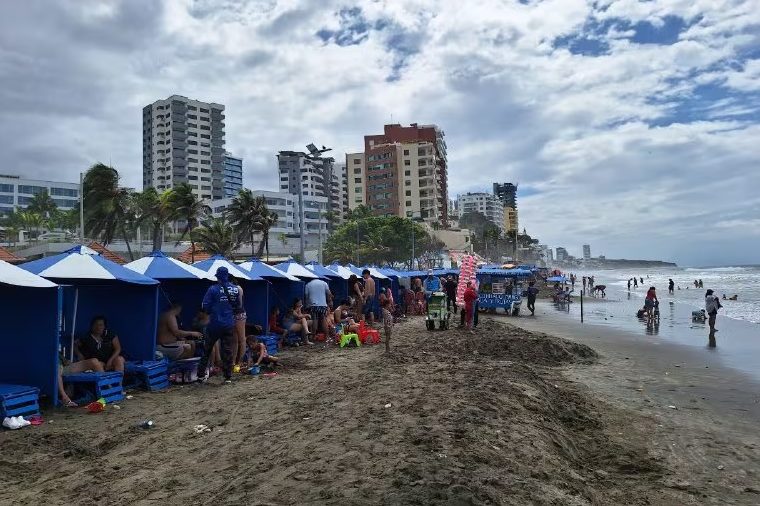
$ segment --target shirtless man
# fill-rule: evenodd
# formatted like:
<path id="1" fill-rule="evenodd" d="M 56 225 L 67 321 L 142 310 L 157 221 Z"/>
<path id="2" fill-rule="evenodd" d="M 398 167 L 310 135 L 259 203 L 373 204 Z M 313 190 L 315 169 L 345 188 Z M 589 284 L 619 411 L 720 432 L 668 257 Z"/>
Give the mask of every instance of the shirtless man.
<path id="1" fill-rule="evenodd" d="M 171 361 L 189 358 L 195 356 L 195 342 L 190 342 L 184 340 L 188 338 L 195 338 L 199 339 L 203 338 L 202 332 L 180 330 L 177 323 L 177 318 L 181 312 L 183 306 L 175 303 L 167 310 L 162 314 L 159 320 L 157 336 L 157 349 Z"/>
<path id="2" fill-rule="evenodd" d="M 362 276 L 364 280 L 364 299 L 363 303 L 364 315 L 370 325 L 374 322 L 374 310 L 373 312 L 374 299 L 376 292 L 376 287 L 374 279 L 372 278 L 368 269 L 363 269 Z"/>

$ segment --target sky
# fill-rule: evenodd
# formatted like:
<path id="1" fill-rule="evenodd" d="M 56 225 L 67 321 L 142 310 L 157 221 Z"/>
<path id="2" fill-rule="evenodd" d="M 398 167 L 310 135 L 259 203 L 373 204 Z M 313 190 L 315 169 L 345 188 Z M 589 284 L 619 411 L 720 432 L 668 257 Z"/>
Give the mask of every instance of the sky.
<path id="1" fill-rule="evenodd" d="M 384 123 L 435 123 L 445 131 L 448 148 L 450 195 L 490 189 L 493 182 L 519 182 L 520 226 L 547 245 L 565 247 L 578 256 L 584 243 L 610 258 L 665 259 L 684 265 L 724 265 L 760 262 L 760 0 L 355 0 L 125 0 L 121 1 L 29 0 L 4 3 L 0 26 L 0 173 L 76 182 L 79 173 L 100 160 L 119 169 L 124 184 L 140 188 L 142 165 L 142 106 L 175 94 L 226 105 L 226 149 L 244 158 L 245 186 L 256 189 L 277 189 L 276 151 L 302 149 L 310 142 L 331 147 L 336 158 L 363 149 L 363 135 L 381 133 Z"/>

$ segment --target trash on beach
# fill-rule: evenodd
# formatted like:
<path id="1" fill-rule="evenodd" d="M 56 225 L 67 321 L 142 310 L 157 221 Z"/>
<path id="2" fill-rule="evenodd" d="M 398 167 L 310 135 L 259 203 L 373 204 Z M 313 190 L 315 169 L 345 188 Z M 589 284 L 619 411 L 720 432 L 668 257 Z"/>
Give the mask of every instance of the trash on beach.
<path id="1" fill-rule="evenodd" d="M 392 404 L 390 403 L 388 403 L 384 405 L 384 408 L 388 408 L 392 407 Z"/>
<path id="2" fill-rule="evenodd" d="M 447 455 L 442 453 L 438 453 L 440 454 L 437 454 L 438 458 L 447 458 Z"/>
<path id="3" fill-rule="evenodd" d="M 673 363 L 674 367 L 679 367 L 680 369 L 681 365 L 681 364 L 674 364 Z"/>
<path id="4" fill-rule="evenodd" d="M 134 396 L 132 395 L 127 395 L 126 398 L 128 400 L 130 400 L 134 398 Z"/>
<path id="5" fill-rule="evenodd" d="M 121 408 L 121 406 L 117 405 L 113 405 L 112 407 L 117 410 L 120 410 Z"/>
<path id="6" fill-rule="evenodd" d="M 674 405 L 669 405 L 668 408 L 672 409 L 677 410 L 677 407 Z"/>
<path id="7" fill-rule="evenodd" d="M 302 419 L 305 421 L 310 419 L 310 417 L 303 417 Z"/>
<path id="8" fill-rule="evenodd" d="M 719 470 L 724 470 L 725 468 L 725 466 L 723 465 L 718 465 L 717 468 Z"/>
<path id="9" fill-rule="evenodd" d="M 203 424 L 198 424 L 193 427 L 194 433 L 199 434 L 211 432 L 211 428 Z"/>
<path id="10" fill-rule="evenodd" d="M 137 426 L 143 429 L 150 429 L 154 427 L 154 422 L 151 420 L 144 420 Z"/>

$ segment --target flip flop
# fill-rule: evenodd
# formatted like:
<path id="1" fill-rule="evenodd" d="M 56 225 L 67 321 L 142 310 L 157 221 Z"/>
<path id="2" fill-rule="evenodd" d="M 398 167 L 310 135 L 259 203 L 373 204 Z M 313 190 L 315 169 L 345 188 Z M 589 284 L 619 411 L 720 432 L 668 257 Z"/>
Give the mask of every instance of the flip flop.
<path id="1" fill-rule="evenodd" d="M 63 407 L 70 408 L 74 408 L 79 407 L 78 404 L 71 400 L 67 401 L 69 402 L 63 404 Z"/>
<path id="2" fill-rule="evenodd" d="M 32 416 L 28 418 L 28 420 L 32 426 L 38 426 L 43 424 L 43 419 L 41 415 L 32 415 Z"/>

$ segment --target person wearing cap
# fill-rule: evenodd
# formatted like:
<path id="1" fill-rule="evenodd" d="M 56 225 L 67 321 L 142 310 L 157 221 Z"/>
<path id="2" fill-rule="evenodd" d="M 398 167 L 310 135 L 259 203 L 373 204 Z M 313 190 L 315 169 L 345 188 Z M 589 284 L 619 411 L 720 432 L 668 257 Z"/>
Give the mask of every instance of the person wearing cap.
<path id="1" fill-rule="evenodd" d="M 428 275 L 424 281 L 424 289 L 426 297 L 429 300 L 432 293 L 441 291 L 441 283 L 439 278 L 433 275 L 433 269 L 428 270 Z"/>
<path id="2" fill-rule="evenodd" d="M 208 289 L 203 299 L 202 307 L 209 315 L 209 322 L 207 328 L 207 335 L 204 352 L 198 365 L 198 377 L 200 382 L 205 381 L 209 357 L 216 342 L 220 341 L 220 347 L 223 371 L 226 383 L 231 382 L 233 363 L 233 349 L 236 345 L 234 331 L 236 322 L 235 314 L 240 311 L 242 304 L 240 291 L 236 285 L 230 282 L 228 269 L 222 266 L 217 269 L 216 274 L 217 282 Z"/>

